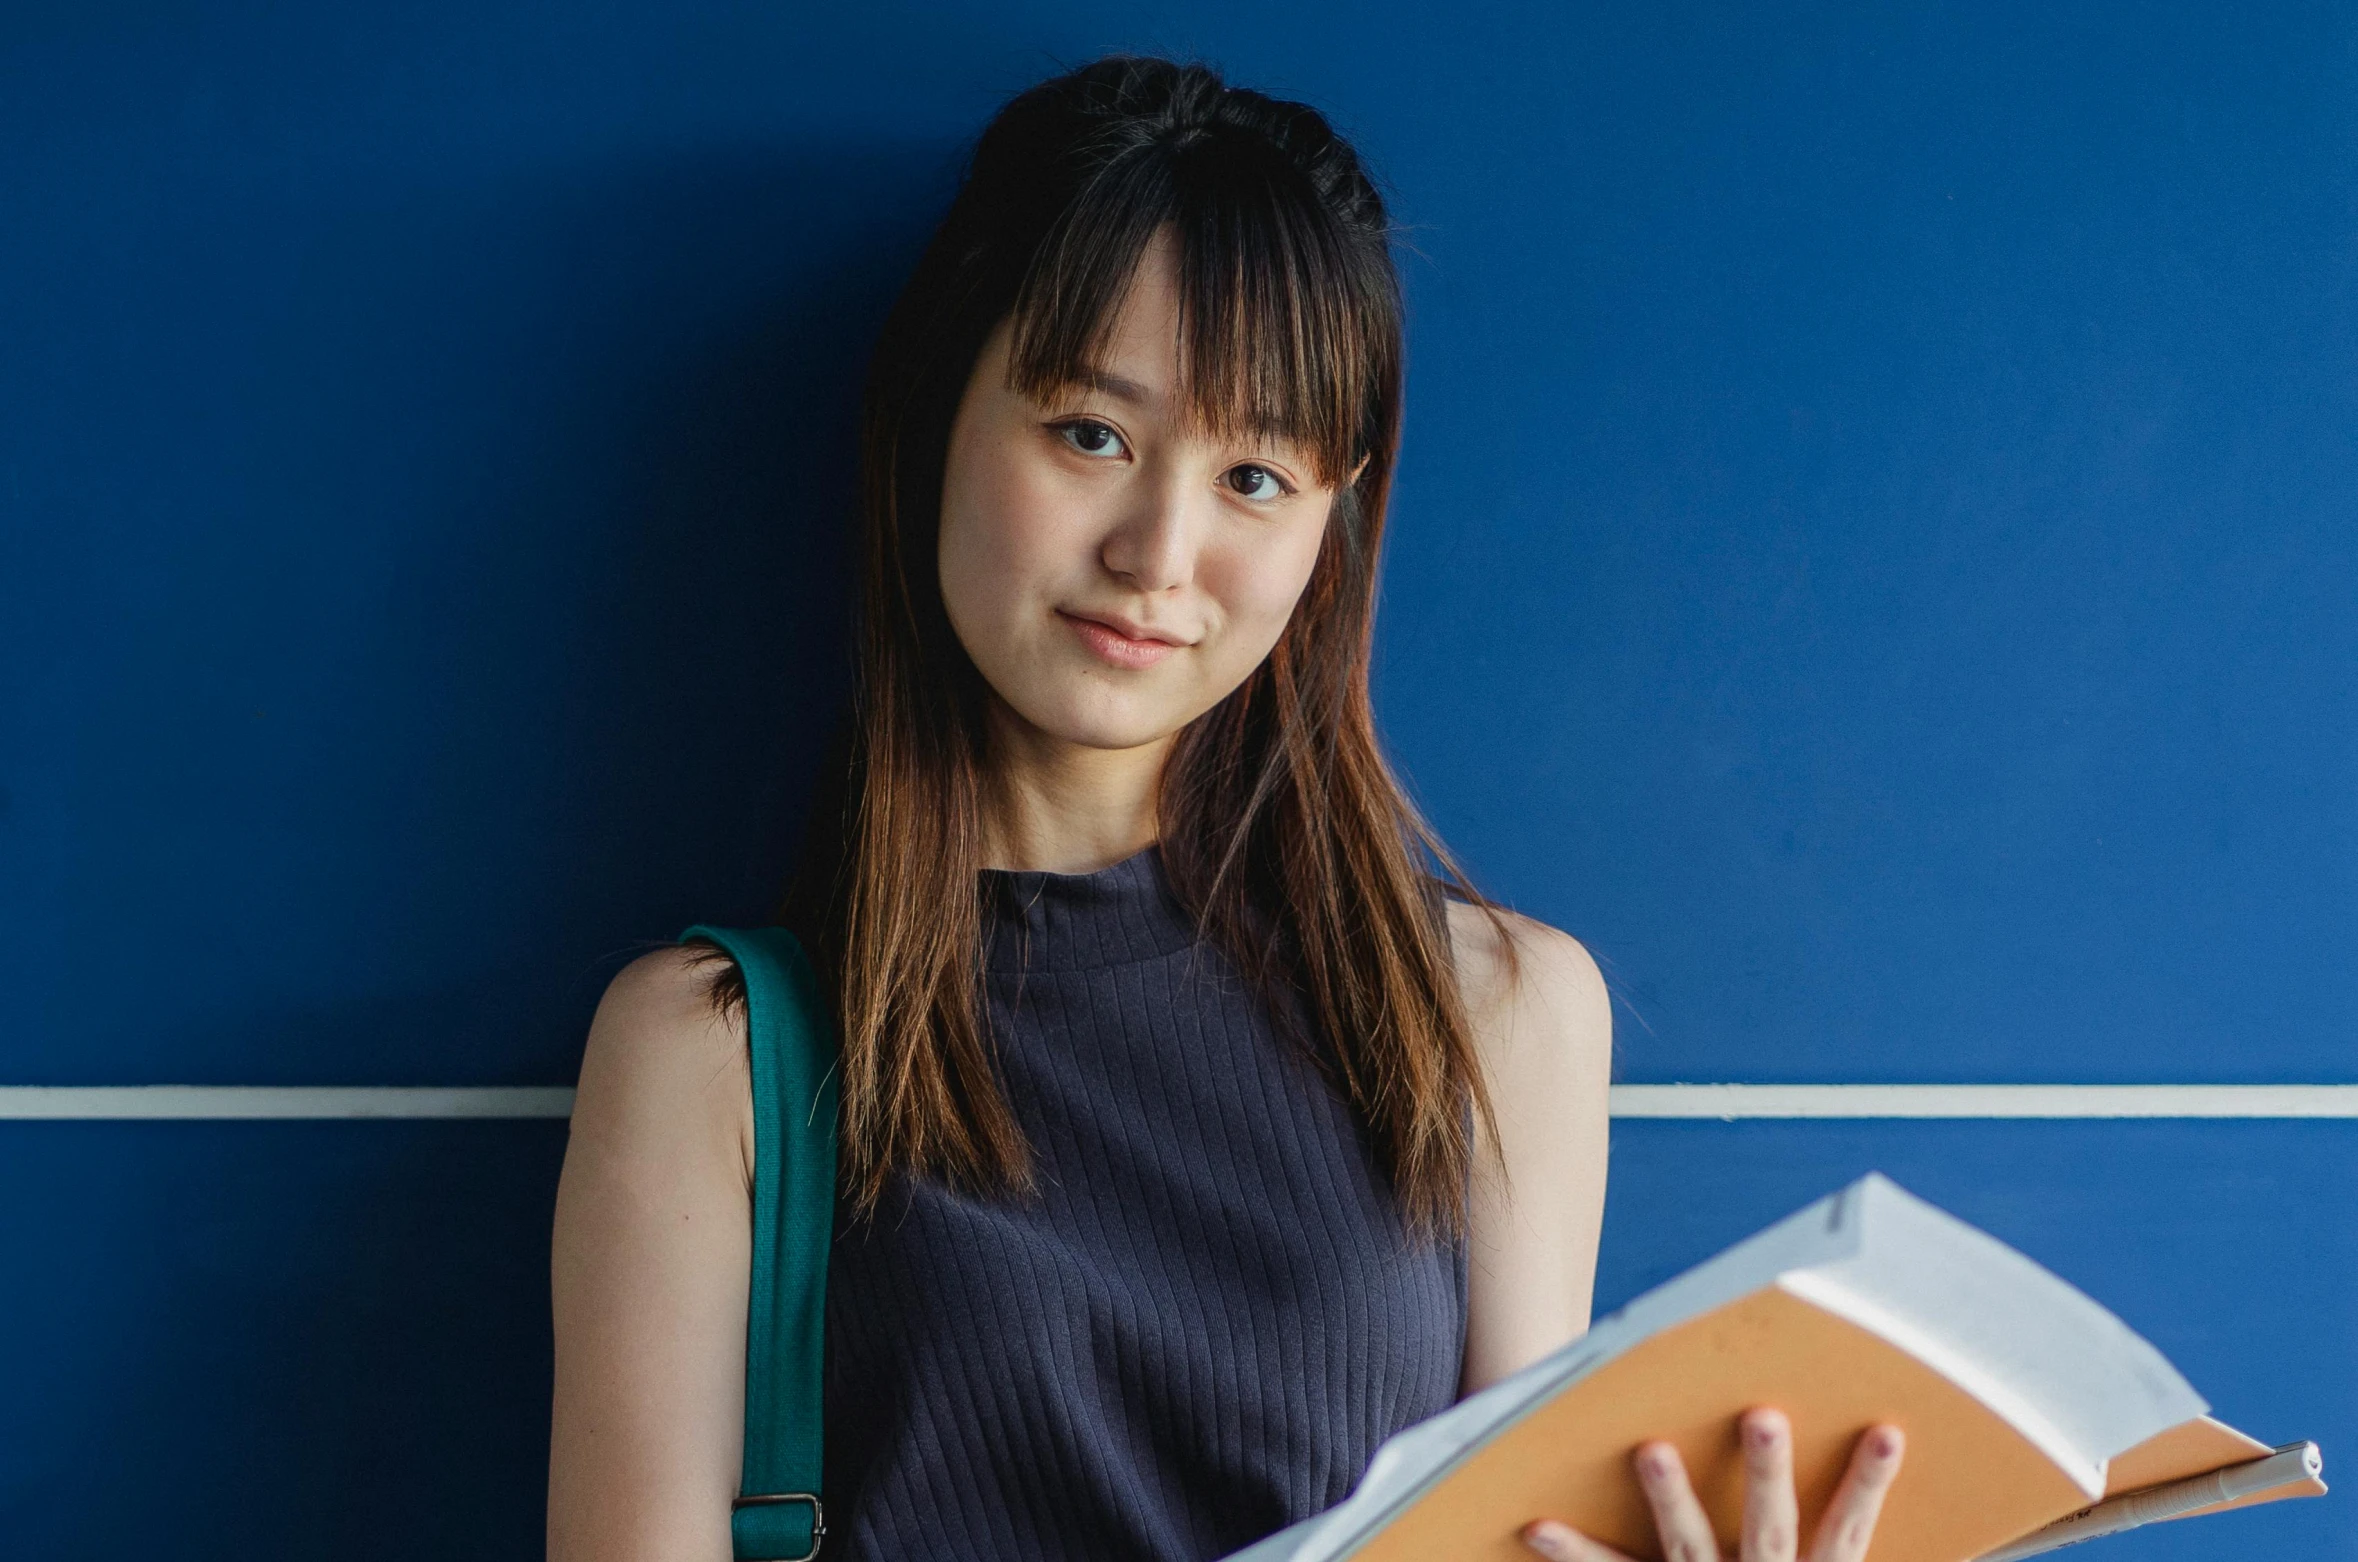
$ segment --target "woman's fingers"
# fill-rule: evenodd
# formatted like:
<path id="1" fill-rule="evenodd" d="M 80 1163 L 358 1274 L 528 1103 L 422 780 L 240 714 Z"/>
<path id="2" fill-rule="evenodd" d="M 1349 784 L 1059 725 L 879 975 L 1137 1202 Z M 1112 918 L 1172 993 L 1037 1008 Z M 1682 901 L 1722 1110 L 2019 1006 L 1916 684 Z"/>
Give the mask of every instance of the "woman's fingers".
<path id="1" fill-rule="evenodd" d="M 1762 1406 L 1748 1412 L 1738 1421 L 1744 1469 L 1744 1499 L 1739 1562 L 1794 1562 L 1798 1546 L 1798 1511 L 1793 1479 L 1790 1423 L 1782 1411 Z"/>
<path id="2" fill-rule="evenodd" d="M 1793 1479 L 1791 1427 L 1787 1416 L 1772 1407 L 1756 1407 L 1739 1419 L 1744 1475 L 1744 1501 L 1739 1562 L 1797 1562 L 1798 1509 Z M 1905 1438 L 1897 1425 L 1871 1426 L 1856 1442 L 1846 1471 L 1815 1532 L 1809 1562 L 1864 1562 L 1880 1509 L 1901 1463 Z M 1633 1464 L 1653 1515 L 1664 1562 L 1720 1562 L 1718 1544 L 1708 1517 L 1694 1493 L 1676 1446 L 1656 1440 L 1634 1450 Z M 1556 1520 L 1539 1520 L 1525 1527 L 1520 1536 L 1529 1549 L 1553 1562 L 1631 1562 L 1624 1554 Z"/>
<path id="3" fill-rule="evenodd" d="M 1719 1547 L 1709 1520 L 1692 1489 L 1677 1447 L 1664 1440 L 1640 1445 L 1633 1458 L 1637 1476 L 1652 1511 L 1665 1562 L 1720 1562 Z"/>
<path id="4" fill-rule="evenodd" d="M 1811 1550 L 1811 1562 L 1860 1562 L 1865 1557 L 1881 1505 L 1899 1468 L 1904 1448 L 1904 1435 L 1897 1426 L 1885 1424 L 1868 1428 L 1857 1440 L 1845 1475 L 1818 1524 Z"/>
<path id="5" fill-rule="evenodd" d="M 1634 1562 L 1627 1555 L 1555 1520 L 1538 1520 L 1524 1527 L 1520 1537 L 1529 1549 L 1552 1562 Z"/>

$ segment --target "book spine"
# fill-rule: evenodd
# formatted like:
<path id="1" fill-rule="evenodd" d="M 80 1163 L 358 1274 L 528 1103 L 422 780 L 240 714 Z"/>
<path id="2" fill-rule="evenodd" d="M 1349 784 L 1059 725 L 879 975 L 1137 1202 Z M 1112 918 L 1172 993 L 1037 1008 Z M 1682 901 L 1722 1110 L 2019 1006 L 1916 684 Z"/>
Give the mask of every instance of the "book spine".
<path id="1" fill-rule="evenodd" d="M 2316 1478 L 2321 1473 L 2322 1457 L 2314 1442 L 2286 1446 L 2264 1457 L 2109 1499 L 2045 1526 L 1979 1558 L 1976 1562 L 2012 1562 L 2087 1540 L 2131 1529 L 2267 1490 Z"/>

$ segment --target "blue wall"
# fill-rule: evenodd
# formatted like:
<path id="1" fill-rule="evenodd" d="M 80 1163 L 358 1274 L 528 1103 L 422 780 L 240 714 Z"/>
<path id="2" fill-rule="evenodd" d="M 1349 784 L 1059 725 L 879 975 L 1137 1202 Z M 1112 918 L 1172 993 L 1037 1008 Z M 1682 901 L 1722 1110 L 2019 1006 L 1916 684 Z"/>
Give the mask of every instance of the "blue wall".
<path id="1" fill-rule="evenodd" d="M 862 349 L 984 118 L 1021 85 L 1113 46 L 1191 53 L 1332 112 L 1388 178 L 1411 241 L 1411 415 L 1381 631 L 1380 706 L 1400 763 L 1482 881 L 1589 942 L 1616 984 L 1625 1081 L 2353 1082 L 2358 1057 L 2358 14 L 2341 5 L 1357 6 L 474 4 L 11 5 L 0 27 L 0 1084 L 513 1084 L 570 1082 L 596 994 L 630 953 L 694 920 L 757 920 L 785 869 L 819 727 L 838 702 L 851 400 Z M 546 1231 L 561 1124 L 0 1123 L 0 1550 L 91 1558 L 162 1539 L 197 1557 L 528 1555 L 538 1544 L 547 1427 Z M 1600 1302 L 1609 1306 L 1871 1165 L 2015 1242 L 2119 1309 L 2248 1430 L 2358 1456 L 2358 1123 L 1618 1124 Z M 2332 1498 L 2107 1542 L 2123 1561 L 2247 1552 L 2358 1559 Z"/>

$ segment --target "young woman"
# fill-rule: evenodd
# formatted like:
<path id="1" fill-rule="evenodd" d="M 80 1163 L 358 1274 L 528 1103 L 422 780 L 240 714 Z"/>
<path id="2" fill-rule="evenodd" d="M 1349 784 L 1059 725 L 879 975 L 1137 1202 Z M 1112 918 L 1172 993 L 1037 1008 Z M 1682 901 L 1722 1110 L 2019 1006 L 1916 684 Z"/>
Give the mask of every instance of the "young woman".
<path id="1" fill-rule="evenodd" d="M 1572 938 L 1485 901 L 1416 816 L 1378 755 L 1367 690 L 1376 561 L 1401 424 L 1401 316 L 1384 206 L 1352 150 L 1314 110 L 1226 86 L 1203 67 L 1116 56 L 1023 92 L 985 130 L 962 189 L 880 336 L 865 399 L 864 589 L 853 741 L 824 791 L 784 918 L 810 952 L 841 1027 L 840 1175 L 826 1308 L 826 1556 L 1121 1562 L 1218 1557 L 1344 1497 L 1381 1441 L 1585 1330 L 1605 1179 L 1610 1015 L 1596 967 Z M 648 953 L 617 975 L 592 1022 L 556 1215 L 550 1555 L 562 1562 L 726 1559 L 741 1449 L 754 1138 L 741 973 L 715 945 Z M 1745 1562 L 1795 1556 L 1786 1428 L 1769 1409 L 1751 1414 Z M 1898 1451 L 1868 1437 L 1814 1555 L 1856 1562 Z M 1715 1549 L 1669 1444 L 1637 1459 L 1667 1550 L 1687 1562 Z M 1604 1562 L 1615 1554 L 1555 1523 L 1526 1535 L 1535 1554 Z"/>

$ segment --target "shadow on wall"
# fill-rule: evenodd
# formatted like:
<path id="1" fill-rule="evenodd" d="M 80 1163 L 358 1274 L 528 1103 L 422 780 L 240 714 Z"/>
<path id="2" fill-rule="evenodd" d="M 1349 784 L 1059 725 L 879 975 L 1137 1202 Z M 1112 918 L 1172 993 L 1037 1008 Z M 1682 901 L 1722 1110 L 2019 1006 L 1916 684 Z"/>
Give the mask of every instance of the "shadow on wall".
<path id="1" fill-rule="evenodd" d="M 384 576 L 352 592 L 367 621 L 317 628 L 336 687 L 295 718 L 309 756 L 268 756 L 307 858 L 257 900 L 338 907 L 375 952 L 291 950 L 284 956 L 364 962 L 337 979 L 267 985 L 167 1047 L 174 1076 L 281 1082 L 464 1083 L 567 1082 L 599 991 L 642 940 L 666 940 L 687 922 L 766 920 L 792 862 L 817 753 L 846 700 L 858 390 L 874 333 L 948 194 L 961 149 L 931 145 L 662 162 L 469 199 L 470 226 L 450 212 L 373 212 L 314 262 L 369 275 L 368 253 L 407 245 L 408 256 L 373 273 L 366 321 L 325 322 L 292 370 L 322 385 L 325 406 L 292 414 L 320 435 L 294 480 L 318 489 L 282 510 L 354 516 L 353 562 Z"/>
<path id="2" fill-rule="evenodd" d="M 0 1297 L 0 1319 L 28 1371 L 0 1401 L 0 1518 L 11 1555 L 92 1560 L 158 1549 L 205 1562 L 251 1557 L 452 1558 L 537 1556 L 543 1540 L 549 1383 L 548 1220 L 565 1133 L 562 1123 L 136 1123 L 17 1124 L 0 1142 L 5 1187 L 47 1190 L 46 1199 L 11 1198 L 2 1217 L 10 1250 L 30 1256 Z"/>

